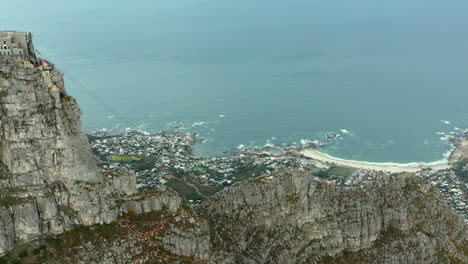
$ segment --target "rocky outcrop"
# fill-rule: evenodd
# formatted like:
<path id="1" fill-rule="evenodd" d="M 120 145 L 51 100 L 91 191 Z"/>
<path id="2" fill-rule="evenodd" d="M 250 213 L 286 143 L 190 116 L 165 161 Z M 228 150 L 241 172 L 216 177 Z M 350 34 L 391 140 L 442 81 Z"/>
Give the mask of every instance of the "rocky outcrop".
<path id="1" fill-rule="evenodd" d="M 197 213 L 182 203 L 177 212 L 169 213 L 167 209 L 147 214 L 127 215 L 117 222 L 117 231 L 121 236 L 101 240 L 107 236 L 97 231 L 100 243 L 92 239 L 81 240 L 76 246 L 59 247 L 57 256 L 46 262 L 51 263 L 230 263 L 392 263 L 467 263 L 468 230 L 462 219 L 445 202 L 437 189 L 414 176 L 382 176 L 373 183 L 362 188 L 346 189 L 336 188 L 333 184 L 316 179 L 308 173 L 293 171 L 246 182 L 224 190 L 197 208 Z"/>
<path id="2" fill-rule="evenodd" d="M 164 208 L 158 211 L 153 211 L 142 214 L 129 213 L 108 225 L 94 226 L 74 230 L 56 238 L 59 242 L 51 251 L 55 252 L 54 256 L 50 257 L 43 252 L 37 255 L 38 260 L 48 263 L 123 263 L 176 263 L 180 262 L 201 263 L 206 263 L 210 256 L 211 247 L 207 222 L 200 218 L 186 205 L 182 204 L 173 213 L 170 208 Z M 172 193 L 168 190 L 150 192 L 155 196 L 159 194 Z"/>
<path id="3" fill-rule="evenodd" d="M 446 203 L 436 188 L 413 176 L 403 176 L 397 177 L 383 176 L 374 183 L 361 188 L 345 189 L 336 188 L 333 184 L 317 180 L 307 173 L 301 172 L 290 172 L 260 179 L 227 189 L 204 204 L 199 210 L 209 223 L 214 248 L 222 252 L 231 263 L 342 263 L 395 263 L 445 263 L 449 259 L 463 263 L 467 262 L 468 229 L 462 220 Z"/>
<path id="4" fill-rule="evenodd" d="M 80 130 L 80 111 L 74 99 L 66 94 L 61 73 L 48 63 L 41 67 L 36 67 L 27 61 L 10 58 L 3 59 L 0 65 L 0 95 L 0 161 L 8 170 L 8 176 L 3 178 L 0 182 L 2 190 L 0 232 L 0 254 L 3 254 L 18 243 L 28 242 L 44 234 L 58 234 L 70 229 L 74 224 L 89 224 L 115 221 L 119 211 L 109 209 L 116 204 L 103 197 L 110 194 L 133 194 L 136 190 L 129 175 L 123 175 L 111 181 L 119 181 L 120 185 L 114 189 L 114 185 L 99 173 L 86 139 Z"/>
<path id="5" fill-rule="evenodd" d="M 50 63 L 45 61 L 43 66 L 37 67 L 25 60 L 10 58 L 0 58 L 0 256 L 17 246 L 33 241 L 45 236 L 60 234 L 79 225 L 86 225 L 110 223 L 125 213 L 132 212 L 136 214 L 145 213 L 167 209 L 174 215 L 180 208 L 182 200 L 176 193 L 169 191 L 147 194 L 137 192 L 135 175 L 127 171 L 101 173 L 98 169 L 85 135 L 81 131 L 80 110 L 75 100 L 66 93 L 62 74 Z M 189 255 L 193 253 L 185 240 L 178 241 L 169 235 L 168 249 L 183 254 Z"/>

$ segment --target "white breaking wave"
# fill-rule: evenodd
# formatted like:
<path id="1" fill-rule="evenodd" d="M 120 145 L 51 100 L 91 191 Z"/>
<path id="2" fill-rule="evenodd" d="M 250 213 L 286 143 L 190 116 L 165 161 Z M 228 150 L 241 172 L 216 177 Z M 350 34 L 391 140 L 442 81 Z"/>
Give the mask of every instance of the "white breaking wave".
<path id="1" fill-rule="evenodd" d="M 226 115 L 221 114 L 217 117 L 222 118 L 226 117 L 224 116 Z"/>
<path id="2" fill-rule="evenodd" d="M 451 123 L 450 121 L 445 120 L 441 120 L 442 123 L 447 124 L 447 125 Z"/>
<path id="3" fill-rule="evenodd" d="M 270 148 L 274 147 L 274 145 L 270 140 L 266 140 L 266 145 L 265 143 L 264 147 L 270 147 Z"/>
<path id="4" fill-rule="evenodd" d="M 113 128 L 107 129 L 109 128 L 102 128 L 95 131 L 97 132 L 111 132 L 118 129 L 121 125 L 119 122 L 118 124 L 116 124 Z"/>
<path id="5" fill-rule="evenodd" d="M 340 129 L 340 131 L 344 134 L 349 134 L 350 132 L 346 129 Z"/>
<path id="6" fill-rule="evenodd" d="M 300 145 L 304 147 L 305 147 L 311 144 L 315 144 L 317 145 L 321 143 L 318 140 L 314 139 L 315 140 L 305 139 L 300 139 Z M 293 141 L 293 145 L 295 145 L 298 143 L 294 142 Z"/>
<path id="7" fill-rule="evenodd" d="M 244 149 L 246 146 L 243 144 L 241 144 L 236 148 L 240 149 Z"/>
<path id="8" fill-rule="evenodd" d="M 449 150 L 446 151 L 443 155 L 446 161 L 448 162 L 448 160 L 450 157 L 452 153 L 456 148 L 457 147 L 453 144 L 450 144 L 450 146 Z"/>
<path id="9" fill-rule="evenodd" d="M 204 122 L 202 121 L 197 121 L 199 122 L 195 122 L 191 125 L 194 126 L 199 126 L 204 125 Z"/>
<path id="10" fill-rule="evenodd" d="M 445 135 L 445 132 L 436 132 L 436 134 L 441 135 Z"/>

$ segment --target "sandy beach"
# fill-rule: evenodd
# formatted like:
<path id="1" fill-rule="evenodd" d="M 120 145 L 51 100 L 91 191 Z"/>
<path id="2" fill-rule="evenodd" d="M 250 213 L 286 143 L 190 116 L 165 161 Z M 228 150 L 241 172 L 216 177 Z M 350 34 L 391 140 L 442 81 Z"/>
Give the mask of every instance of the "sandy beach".
<path id="1" fill-rule="evenodd" d="M 329 156 L 319 152 L 320 151 L 307 149 L 300 151 L 300 154 L 324 163 L 334 164 L 338 166 L 346 167 L 356 169 L 368 170 L 383 171 L 391 173 L 417 172 L 423 167 L 425 168 L 429 167 L 435 170 L 440 170 L 449 168 L 451 166 L 448 162 L 435 165 L 422 164 L 418 167 L 414 166 L 405 166 L 405 164 L 398 165 L 394 163 L 372 163 L 347 160 L 342 159 Z"/>

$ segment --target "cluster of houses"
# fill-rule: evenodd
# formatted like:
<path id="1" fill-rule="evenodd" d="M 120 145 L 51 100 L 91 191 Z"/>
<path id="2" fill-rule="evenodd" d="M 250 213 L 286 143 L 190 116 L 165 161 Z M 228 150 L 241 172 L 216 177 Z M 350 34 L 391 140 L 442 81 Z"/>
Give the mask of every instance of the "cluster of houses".
<path id="1" fill-rule="evenodd" d="M 447 169 L 440 171 L 430 171 L 430 170 L 421 172 L 420 175 L 424 178 L 429 182 L 438 187 L 444 196 L 451 205 L 458 213 L 464 217 L 465 220 L 468 224 L 468 182 L 463 180 L 457 174 L 454 169 Z"/>
<path id="2" fill-rule="evenodd" d="M 139 188 L 148 189 L 155 189 L 159 188 L 174 176 L 184 179 L 196 184 L 208 186 L 227 186 L 239 181 L 252 177 L 256 177 L 269 174 L 276 171 L 288 168 L 301 168 L 300 162 L 296 158 L 282 155 L 270 155 L 263 151 L 242 151 L 231 156 L 215 157 L 200 157 L 192 153 L 192 146 L 196 140 L 196 135 L 192 133 L 181 134 L 177 131 L 163 132 L 154 135 L 150 135 L 137 131 L 127 131 L 120 135 L 111 136 L 95 134 L 89 135 L 91 147 L 100 162 L 98 163 L 103 170 L 119 170 L 123 168 L 133 170 L 136 174 Z"/>
<path id="3" fill-rule="evenodd" d="M 351 175 L 345 178 L 338 179 L 336 182 L 336 186 L 352 187 L 357 186 L 363 185 L 371 182 L 375 180 L 378 174 L 382 174 L 380 172 L 363 170 L 354 170 Z"/>
<path id="4" fill-rule="evenodd" d="M 299 168 L 298 164 L 294 159 L 286 157 L 265 157 L 261 154 L 257 155 L 251 153 L 247 154 L 240 154 L 229 157 L 204 158 L 197 160 L 193 163 L 183 168 L 185 173 L 187 174 L 191 181 L 202 185 L 215 186 L 228 186 L 236 182 L 250 178 L 264 175 L 268 175 L 276 171 L 288 168 Z"/>
<path id="5" fill-rule="evenodd" d="M 99 134 L 91 134 L 89 137 L 92 149 L 96 153 L 98 157 L 135 156 L 142 157 L 157 157 L 163 159 L 170 159 L 174 157 L 186 156 L 191 154 L 191 147 L 195 142 L 196 139 L 194 134 L 188 133 L 181 135 L 175 131 L 169 132 L 162 132 L 156 135 L 149 135 L 145 133 L 133 130 L 129 130 L 118 136 L 110 136 Z"/>
<path id="6" fill-rule="evenodd" d="M 196 137 L 193 133 L 180 134 L 176 131 L 164 132 L 154 135 L 149 135 L 142 132 L 131 130 L 115 136 L 110 136 L 100 133 L 95 133 L 88 136 L 93 151 L 100 162 L 98 164 L 104 170 L 119 170 L 123 168 L 133 170 L 136 174 L 138 183 L 140 188 L 153 189 L 159 188 L 166 181 L 161 176 L 161 172 L 164 171 L 171 173 L 178 168 L 190 163 L 198 157 L 192 155 L 191 146 L 195 143 Z"/>

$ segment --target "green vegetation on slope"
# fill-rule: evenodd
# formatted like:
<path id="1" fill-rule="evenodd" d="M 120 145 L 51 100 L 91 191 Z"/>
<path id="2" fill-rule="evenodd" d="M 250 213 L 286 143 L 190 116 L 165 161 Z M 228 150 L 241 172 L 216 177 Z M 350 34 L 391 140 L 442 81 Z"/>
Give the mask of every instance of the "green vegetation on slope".
<path id="1" fill-rule="evenodd" d="M 106 240 L 114 239 L 124 233 L 117 222 L 114 222 L 110 224 L 87 226 L 78 226 L 74 229 L 59 236 L 51 236 L 46 238 L 42 241 L 39 242 L 40 246 L 32 247 L 21 247 L 0 258 L 0 264 L 31 263 L 42 263 L 57 256 L 63 256 L 68 253 L 65 250 L 80 246 L 86 241 L 98 246 L 102 244 Z"/>
<path id="2" fill-rule="evenodd" d="M 11 174 L 7 166 L 1 162 L 0 163 L 0 182 L 1 180 L 5 180 L 9 178 L 10 178 Z"/>
<path id="3" fill-rule="evenodd" d="M 172 178 L 165 184 L 177 192 L 182 196 L 189 200 L 191 199 L 195 200 L 204 198 L 202 196 L 198 195 L 195 189 L 189 185 L 184 181 L 180 179 L 174 178 Z"/>
<path id="4" fill-rule="evenodd" d="M 157 160 L 155 158 L 147 157 L 127 156 L 114 156 L 110 159 L 114 162 L 117 162 L 127 164 L 132 164 L 133 169 L 137 170 L 150 170 L 154 168 L 155 168 L 155 164 Z"/>

